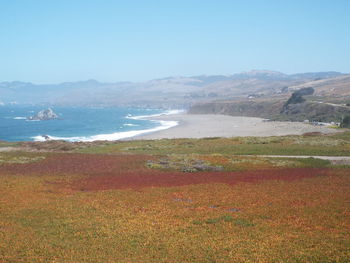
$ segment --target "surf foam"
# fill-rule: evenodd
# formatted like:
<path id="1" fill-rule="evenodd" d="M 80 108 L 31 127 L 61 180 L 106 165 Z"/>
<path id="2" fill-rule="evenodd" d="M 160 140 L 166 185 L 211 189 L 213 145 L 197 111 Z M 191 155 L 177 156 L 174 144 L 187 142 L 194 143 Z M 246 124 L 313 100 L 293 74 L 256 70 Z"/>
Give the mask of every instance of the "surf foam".
<path id="1" fill-rule="evenodd" d="M 178 114 L 185 111 L 179 110 L 171 110 L 166 112 L 158 114 L 141 116 L 134 116 L 128 115 L 124 118 L 131 119 L 139 120 L 146 119 L 155 122 L 159 123 L 160 125 L 154 128 L 148 129 L 129 131 L 112 133 L 110 134 L 101 134 L 90 136 L 80 136 L 66 137 L 62 137 L 47 135 L 40 135 L 32 137 L 35 141 L 57 140 L 61 140 L 73 142 L 89 142 L 102 140 L 109 141 L 114 141 L 134 137 L 143 134 L 155 132 L 171 128 L 177 126 L 179 122 L 175 121 L 153 120 L 149 118 L 156 117 L 165 115 Z M 127 124 L 124 126 L 132 126 Z"/>

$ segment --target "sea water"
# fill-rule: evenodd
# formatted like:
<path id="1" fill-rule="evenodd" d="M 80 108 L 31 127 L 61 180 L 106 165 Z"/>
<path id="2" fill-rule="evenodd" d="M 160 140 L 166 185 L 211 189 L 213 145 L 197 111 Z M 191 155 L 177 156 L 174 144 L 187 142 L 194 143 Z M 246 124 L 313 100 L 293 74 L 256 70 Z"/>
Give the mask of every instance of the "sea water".
<path id="1" fill-rule="evenodd" d="M 51 107 L 55 113 L 59 115 L 59 119 L 43 121 L 31 121 L 26 118 L 35 114 L 40 111 L 48 107 L 36 106 L 25 106 L 12 105 L 8 106 L 0 106 L 0 140 L 9 141 L 44 141 L 46 137 L 55 140 L 78 141 L 115 140 L 128 138 L 143 134 L 170 128 L 179 124 L 175 121 L 152 120 L 152 116 L 160 116 L 163 114 L 172 114 L 180 112 L 179 110 L 166 111 L 158 109 L 116 108 L 80 107 Z"/>

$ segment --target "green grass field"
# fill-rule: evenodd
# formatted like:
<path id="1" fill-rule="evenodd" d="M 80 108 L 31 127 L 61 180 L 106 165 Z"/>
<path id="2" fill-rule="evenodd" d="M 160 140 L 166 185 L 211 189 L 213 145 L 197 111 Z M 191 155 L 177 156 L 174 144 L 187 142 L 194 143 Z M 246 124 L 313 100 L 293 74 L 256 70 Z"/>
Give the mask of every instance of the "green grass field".
<path id="1" fill-rule="evenodd" d="M 103 145 L 96 145 L 77 150 L 78 152 L 87 153 L 113 153 L 122 152 L 152 154 L 189 154 L 193 153 L 204 154 L 211 154 L 215 153 L 241 155 L 319 155 L 342 156 L 350 156 L 350 132 L 331 135 L 297 136 L 265 137 L 250 137 L 194 139 L 169 139 L 142 141 L 127 141 L 116 143 L 106 143 Z"/>

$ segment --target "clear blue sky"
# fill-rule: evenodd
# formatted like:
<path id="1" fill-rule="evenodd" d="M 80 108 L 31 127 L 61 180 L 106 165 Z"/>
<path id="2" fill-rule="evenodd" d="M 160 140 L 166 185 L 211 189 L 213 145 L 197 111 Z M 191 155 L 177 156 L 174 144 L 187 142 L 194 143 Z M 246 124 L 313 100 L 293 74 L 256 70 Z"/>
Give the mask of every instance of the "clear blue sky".
<path id="1" fill-rule="evenodd" d="M 265 69 L 281 71 L 287 73 L 334 70 L 344 72 L 350 72 L 350 0 L 344 0 L 259 0 L 211 0 L 160 0 L 156 1 L 146 0 L 114 0 L 2 0 L 0 4 L 0 81 L 9 81 L 18 80 L 39 83 L 54 83 L 66 81 L 86 80 L 92 78 L 102 81 L 141 81 L 175 75 L 230 74 L 253 69 Z"/>

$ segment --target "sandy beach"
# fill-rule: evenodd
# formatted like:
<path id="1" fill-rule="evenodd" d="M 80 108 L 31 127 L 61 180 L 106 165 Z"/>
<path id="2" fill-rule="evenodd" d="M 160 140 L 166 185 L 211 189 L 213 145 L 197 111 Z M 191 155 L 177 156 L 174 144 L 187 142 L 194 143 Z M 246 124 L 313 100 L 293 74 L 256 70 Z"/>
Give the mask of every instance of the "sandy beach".
<path id="1" fill-rule="evenodd" d="M 298 135 L 310 132 L 331 133 L 337 132 L 337 130 L 323 126 L 315 126 L 310 124 L 298 122 L 278 122 L 266 121 L 262 118 L 248 117 L 239 117 L 223 115 L 204 115 L 182 114 L 177 114 L 175 115 L 167 115 L 151 118 L 154 119 L 168 121 L 178 121 L 180 125 L 168 129 L 131 138 L 134 139 L 141 139 L 184 138 L 226 137 L 257 136 L 273 136 L 294 135 Z"/>

